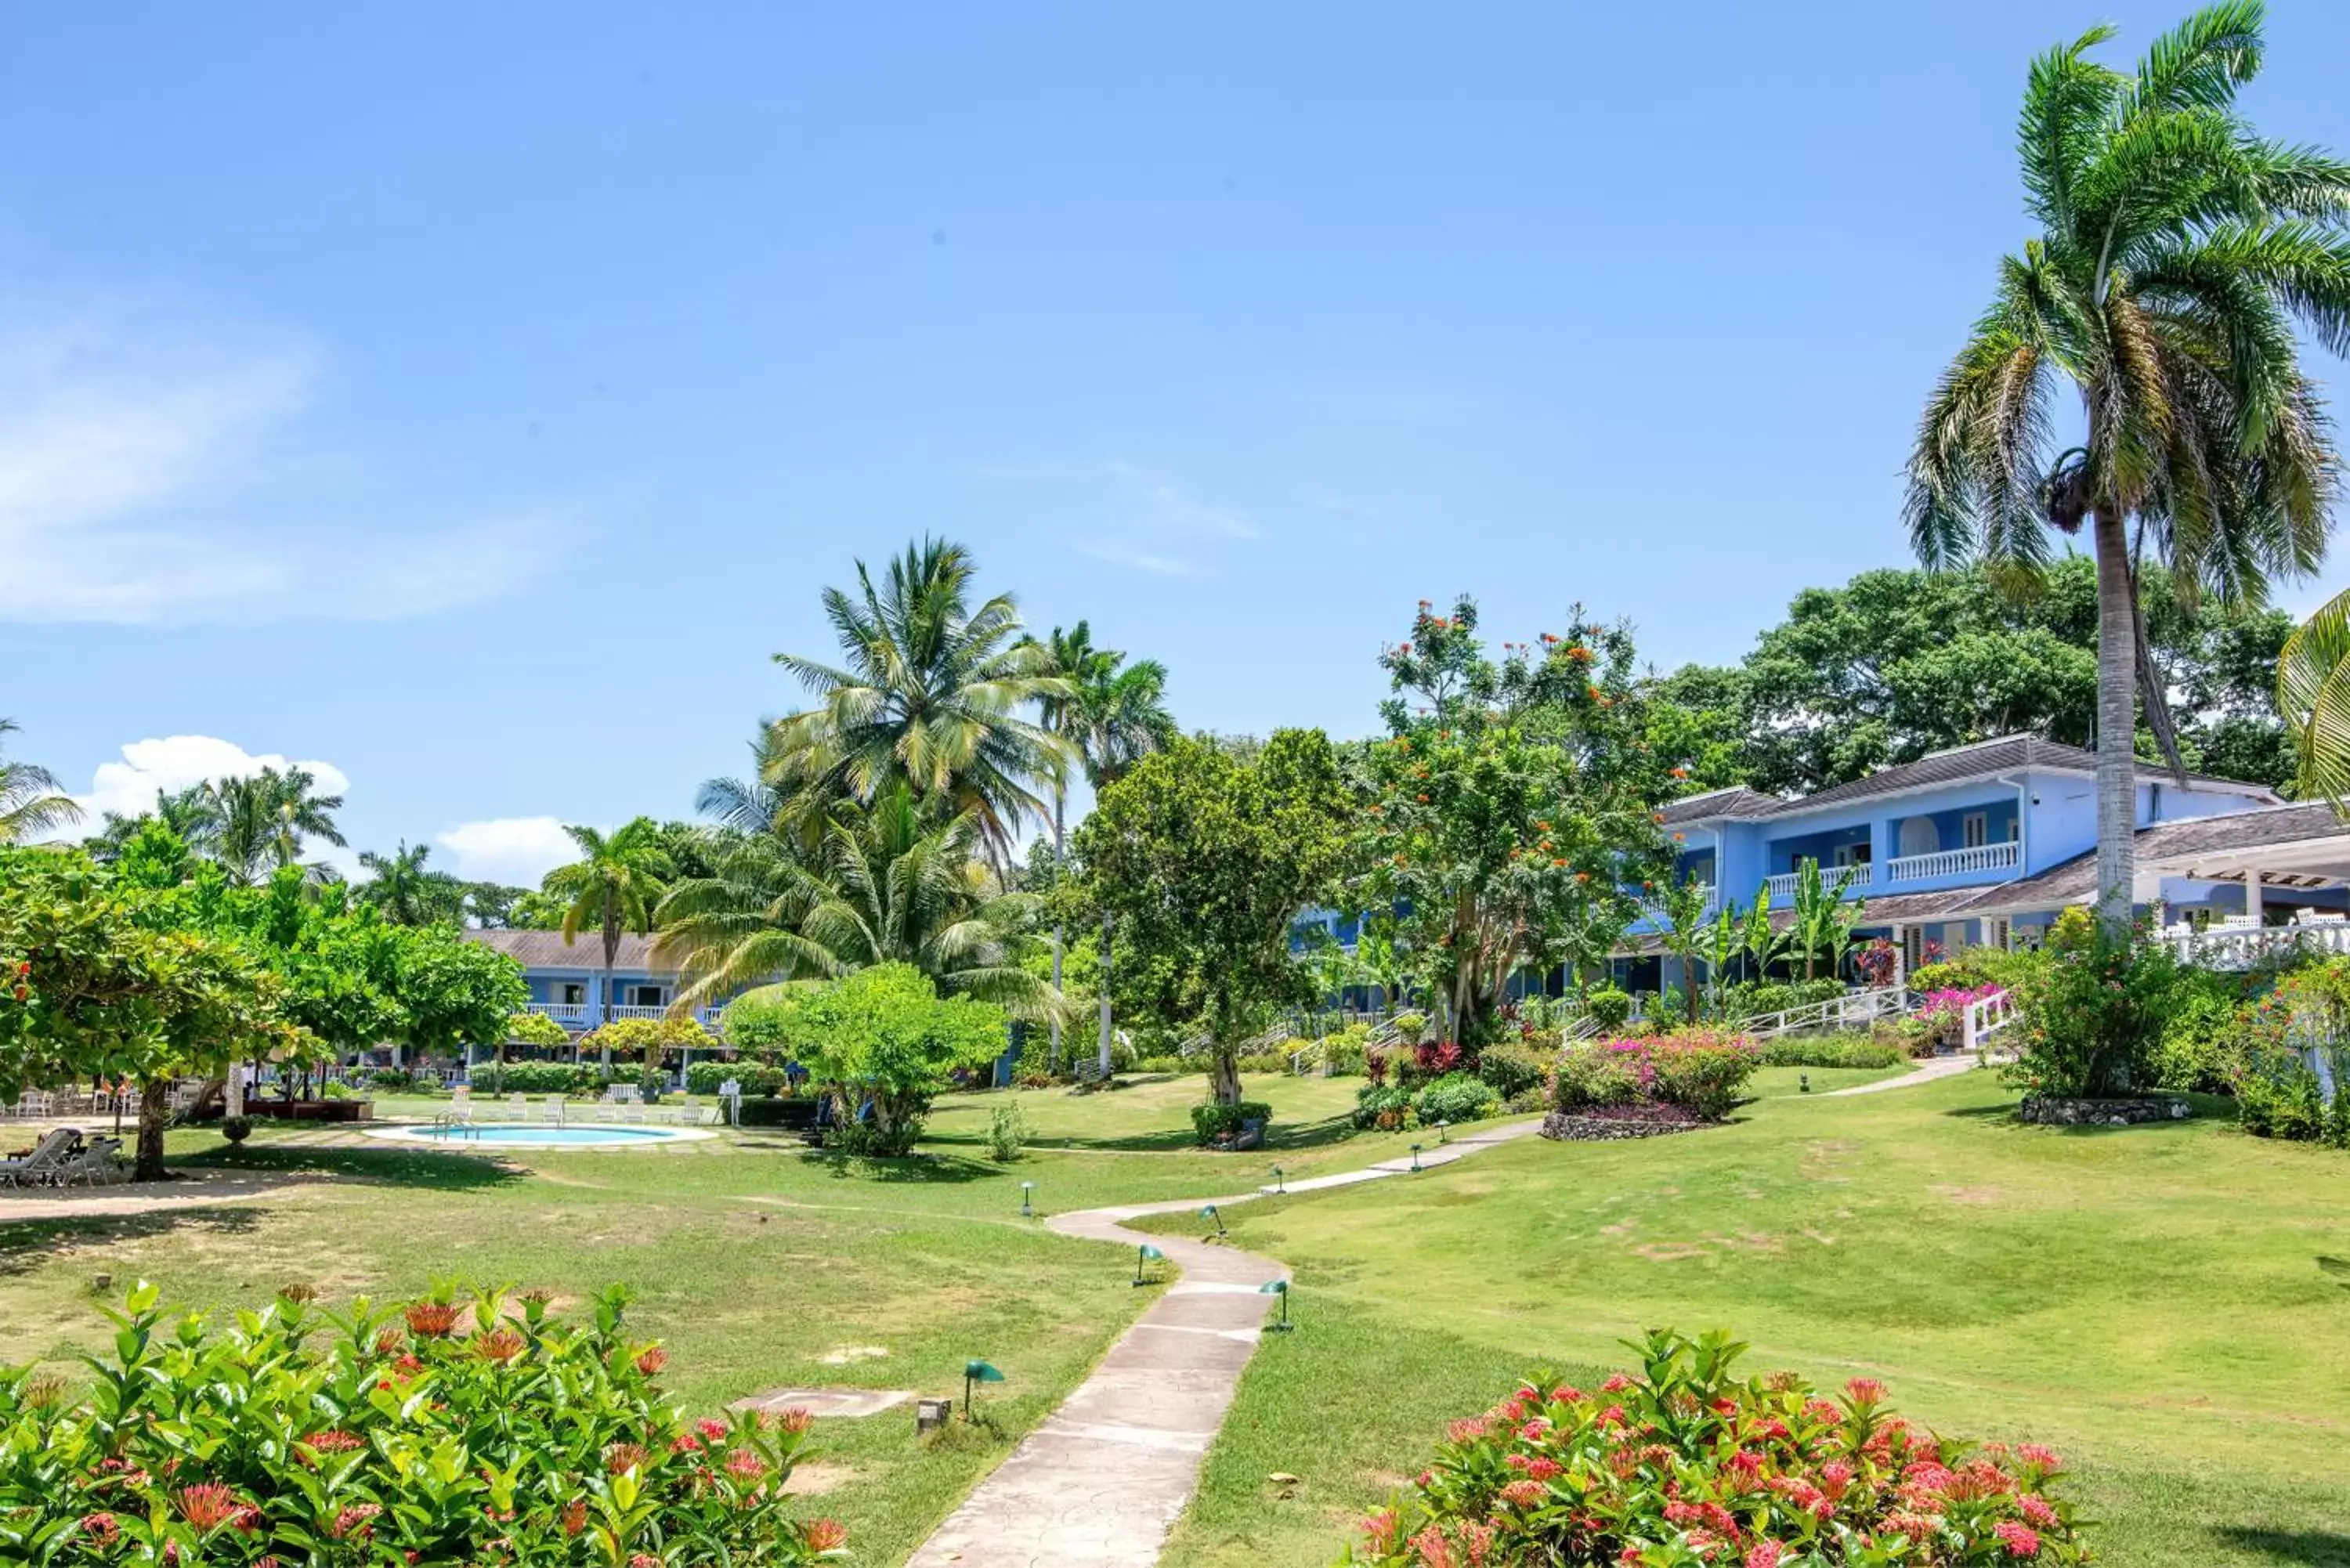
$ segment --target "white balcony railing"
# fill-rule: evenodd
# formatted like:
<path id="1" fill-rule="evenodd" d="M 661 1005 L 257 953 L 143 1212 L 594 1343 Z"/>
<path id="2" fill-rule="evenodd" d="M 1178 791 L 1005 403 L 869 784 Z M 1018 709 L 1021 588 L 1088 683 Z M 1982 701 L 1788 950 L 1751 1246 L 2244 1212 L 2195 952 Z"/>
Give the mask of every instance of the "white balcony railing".
<path id="1" fill-rule="evenodd" d="M 1772 876 L 1764 880 L 1773 906 L 1782 906 L 1794 898 L 1801 875 L 1799 871 Z M 1872 886 L 1872 867 L 1866 862 L 1852 867 L 1854 874 L 1846 890 L 1848 894 L 1867 891 Z M 1821 873 L 1824 890 L 1832 890 L 1846 868 L 1839 867 L 1822 867 Z"/>
<path id="2" fill-rule="evenodd" d="M 588 1021 L 588 1006 L 585 1003 L 535 1002 L 527 1003 L 526 1011 L 545 1016 L 567 1026 L 585 1026 Z"/>
<path id="3" fill-rule="evenodd" d="M 2021 864 L 2021 844 L 2013 839 L 1979 846 L 1894 858 L 1887 862 L 1887 883 L 1928 880 L 1953 876 L 2012 871 Z"/>
<path id="4" fill-rule="evenodd" d="M 2277 958 L 2350 954 L 2350 919 L 2323 919 L 2283 926 L 2241 926 L 2214 927 L 2199 932 L 2186 925 L 2165 928 L 2159 934 L 2181 961 L 2216 970 L 2244 971 Z"/>
<path id="5" fill-rule="evenodd" d="M 662 1004 L 647 1005 L 639 1004 L 615 1004 L 607 1009 L 607 1018 L 613 1021 L 625 1020 L 660 1020 L 667 1015 L 668 1008 Z"/>

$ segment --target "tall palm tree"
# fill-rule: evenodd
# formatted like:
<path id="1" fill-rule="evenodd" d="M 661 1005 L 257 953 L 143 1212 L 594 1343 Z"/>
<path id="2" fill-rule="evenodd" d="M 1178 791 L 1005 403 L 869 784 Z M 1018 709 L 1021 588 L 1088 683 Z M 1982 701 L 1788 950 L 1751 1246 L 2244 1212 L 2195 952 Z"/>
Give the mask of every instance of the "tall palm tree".
<path id="1" fill-rule="evenodd" d="M 403 839 L 390 856 L 360 852 L 358 863 L 373 876 L 357 890 L 357 898 L 381 910 L 385 919 L 395 925 L 418 926 L 462 919 L 466 888 L 455 877 L 426 868 L 430 846 L 409 846 Z"/>
<path id="2" fill-rule="evenodd" d="M 2293 742 L 2298 763 L 2293 794 L 2303 798 L 2325 798 L 2341 810 L 2350 799 L 2350 589 L 2328 601 L 2289 638 L 2280 654 L 2276 680 L 2276 703 Z"/>
<path id="3" fill-rule="evenodd" d="M 970 600 L 973 564 L 961 546 L 931 538 L 889 562 L 879 587 L 863 561 L 857 562 L 858 593 L 827 588 L 822 600 L 845 659 L 838 667 L 782 652 L 774 657 L 817 696 L 816 706 L 775 722 L 767 779 L 811 810 L 836 797 L 870 804 L 892 783 L 902 781 L 933 810 L 975 817 L 988 857 L 1002 867 L 1020 825 L 1045 813 L 1033 784 L 1052 776 L 1066 750 L 1052 732 L 1019 715 L 1027 705 L 1066 692 L 1041 647 L 1022 638 L 1015 601 L 1001 594 L 972 608 Z"/>
<path id="4" fill-rule="evenodd" d="M 592 826 L 567 825 L 565 829 L 581 852 L 581 859 L 550 871 L 543 880 L 543 891 L 567 901 L 561 927 L 567 945 L 574 941 L 584 924 L 600 931 L 603 964 L 598 1012 L 599 1020 L 609 1003 L 611 979 L 622 934 L 629 929 L 645 934 L 673 867 L 662 845 L 660 826 L 648 816 L 639 816 L 608 836 Z M 610 1054 L 607 1044 L 600 1057 L 604 1070 L 609 1073 Z"/>
<path id="5" fill-rule="evenodd" d="M 681 966 L 680 1008 L 702 1005 L 747 988 L 835 976 L 876 964 L 902 961 L 921 970 L 943 992 L 996 1002 L 1017 1018 L 1044 1022 L 1060 1012 L 1059 993 L 1018 965 L 1014 944 L 1035 918 L 1039 901 L 1034 895 L 1003 892 L 977 857 L 983 829 L 974 813 L 934 823 L 910 789 L 899 783 L 868 806 L 840 803 L 812 852 L 781 834 L 758 835 L 738 840 L 714 877 L 679 883 L 660 905 L 660 952 Z"/>
<path id="6" fill-rule="evenodd" d="M 82 809 L 62 793 L 56 777 L 46 769 L 29 763 L 9 761 L 0 756 L 0 844 L 19 843 L 79 821 Z M 0 719 L 0 738 L 17 731 L 19 726 L 11 719 Z"/>
<path id="7" fill-rule="evenodd" d="M 339 795 L 317 795 L 315 776 L 303 768 L 264 768 L 255 775 L 218 780 L 205 785 L 209 816 L 213 825 L 211 853 L 241 882 L 259 881 L 268 869 L 299 864 L 307 838 L 317 838 L 338 847 L 348 845 L 333 816 L 345 804 Z"/>
<path id="8" fill-rule="evenodd" d="M 1142 757 L 1171 744 L 1179 731 L 1163 701 L 1167 671 L 1159 661 L 1145 659 L 1119 667 L 1123 655 L 1112 655 L 1108 665 L 1095 664 L 1080 683 L 1063 727 L 1096 797 L 1125 775 Z M 1098 954 L 1097 1063 L 1104 1080 L 1110 1075 L 1114 1035 L 1110 982 L 1113 970 L 1112 918 L 1106 909 L 1101 915 Z"/>
<path id="9" fill-rule="evenodd" d="M 773 730 L 764 726 L 749 745 L 754 764 L 750 778 L 717 777 L 704 781 L 696 795 L 696 812 L 715 821 L 720 826 L 743 835 L 772 832 L 785 815 L 786 796 L 768 781 L 776 769 Z"/>
<path id="10" fill-rule="evenodd" d="M 2350 167 L 2324 153 L 2259 139 L 2234 104 L 2261 63 L 2263 7 L 2255 0 L 2208 5 L 2155 43 L 2133 77 L 2091 62 L 2086 53 L 2113 35 L 2103 26 L 2033 61 L 2019 136 L 2027 207 L 2042 232 L 2002 263 L 1996 296 L 1928 402 L 1910 462 L 1906 516 L 1917 552 L 1929 567 L 1956 564 L 1979 552 L 2009 582 L 2027 582 L 2049 556 L 2048 527 L 2071 535 L 2089 524 L 2099 591 L 2097 762 L 2099 919 L 2110 934 L 2126 929 L 2132 907 L 2135 704 L 2144 665 L 2133 567 L 2146 547 L 2168 562 L 2180 593 L 2217 592 L 2229 604 L 2259 604 L 2272 578 L 2310 572 L 2323 556 L 2338 465 L 2316 389 L 2298 366 L 2293 322 L 2304 323 L 2334 352 L 2350 349 Z M 2068 382 L 2079 397 L 2078 443 L 2057 453 L 2057 392 Z M 2144 691 L 2158 735 L 2168 732 L 2158 683 Z"/>

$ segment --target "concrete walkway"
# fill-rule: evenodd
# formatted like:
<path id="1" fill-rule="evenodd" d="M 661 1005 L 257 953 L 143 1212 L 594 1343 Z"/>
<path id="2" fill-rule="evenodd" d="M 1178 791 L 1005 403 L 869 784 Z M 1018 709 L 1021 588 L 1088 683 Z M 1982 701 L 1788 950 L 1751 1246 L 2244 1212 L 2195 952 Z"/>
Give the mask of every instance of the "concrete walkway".
<path id="1" fill-rule="evenodd" d="M 1871 1094 L 1913 1086 L 1950 1077 L 1976 1067 L 1979 1064 L 1972 1054 L 1939 1055 L 1906 1075 L 1827 1093 L 1818 1097 L 1836 1097 Z"/>
<path id="2" fill-rule="evenodd" d="M 1288 1275 L 1283 1264 L 1226 1246 L 1126 1230 L 1122 1222 L 1139 1217 L 1238 1204 L 1272 1192 L 1066 1212 L 1045 1221 L 1055 1233 L 1127 1246 L 1155 1245 L 1182 1275 L 1120 1338 L 1084 1383 L 984 1480 L 909 1561 L 913 1568 L 1149 1568 L 1192 1492 L 1204 1453 L 1213 1441 L 1274 1300 L 1258 1287 Z M 1422 1168 L 1441 1166 L 1537 1131 L 1539 1121 L 1526 1121 L 1471 1133 L 1421 1153 Z M 1361 1170 L 1288 1183 L 1288 1193 L 1315 1191 L 1410 1174 L 1408 1155 Z"/>

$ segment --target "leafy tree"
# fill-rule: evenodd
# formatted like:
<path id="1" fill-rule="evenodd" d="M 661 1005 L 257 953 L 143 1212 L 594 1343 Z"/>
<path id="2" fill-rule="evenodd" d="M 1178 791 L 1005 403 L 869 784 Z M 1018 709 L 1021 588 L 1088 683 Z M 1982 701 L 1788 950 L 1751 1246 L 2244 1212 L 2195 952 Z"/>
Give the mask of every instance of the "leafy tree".
<path id="1" fill-rule="evenodd" d="M 56 778 L 46 769 L 32 763 L 0 757 L 0 846 L 21 842 L 64 828 L 81 818 L 81 809 L 62 793 Z M 0 719 L 0 739 L 20 728 L 11 719 Z"/>
<path id="2" fill-rule="evenodd" d="M 894 1157 L 910 1152 L 934 1096 L 948 1085 L 955 1071 L 982 1068 L 1001 1054 L 1008 1044 L 1007 1022 L 1001 1009 L 972 997 L 941 997 L 928 977 L 909 964 L 884 962 L 822 986 L 737 1000 L 726 1012 L 725 1033 L 745 1049 L 785 1054 L 806 1069 L 832 1098 L 837 1119 L 833 1143 L 855 1152 Z"/>
<path id="3" fill-rule="evenodd" d="M 1449 1035 L 1472 1052 L 1488 1042 L 1516 971 L 1547 971 L 1617 936 L 1639 912 L 1625 884 L 1652 884 L 1664 876 L 1668 851 L 1650 803 L 1669 792 L 1668 770 L 1644 745 L 1629 631 L 1575 618 L 1565 634 L 1486 654 L 1473 602 L 1463 597 L 1446 616 L 1422 602 L 1409 640 L 1382 656 L 1396 694 L 1381 705 L 1390 736 L 1364 749 L 1357 904 L 1400 932 L 1419 976 L 1446 1012 Z"/>
<path id="4" fill-rule="evenodd" d="M 1719 969 L 1724 958 L 1722 950 L 1732 943 L 1730 909 L 1712 910 L 1715 889 L 1693 875 L 1652 890 L 1644 902 L 1666 949 L 1681 961 L 1688 1023 L 1693 1027 L 1700 1022 L 1701 995 L 1698 976 L 1700 962 L 1706 962 L 1710 978 L 1719 984 Z"/>
<path id="5" fill-rule="evenodd" d="M 2302 794 L 2325 798 L 2340 809 L 2350 797 L 2350 590 L 2321 606 L 2306 624 L 2293 633 L 2275 666 L 2276 705 L 2286 719 L 2293 753 L 2295 784 Z"/>
<path id="6" fill-rule="evenodd" d="M 421 845 L 411 847 L 403 840 L 390 856 L 364 851 L 358 857 L 360 866 L 372 874 L 372 880 L 359 886 L 356 896 L 363 903 L 378 908 L 392 924 L 411 926 L 463 920 L 467 886 L 448 874 L 426 869 L 431 846 Z"/>
<path id="7" fill-rule="evenodd" d="M 2144 680 L 2134 566 L 2147 545 L 2173 567 L 2173 589 L 2189 598 L 2208 589 L 2228 604 L 2259 604 L 2272 576 L 2306 575 L 2323 557 L 2338 462 L 2315 388 L 2298 366 L 2296 317 L 2336 352 L 2350 348 L 2350 167 L 2319 151 L 2259 139 L 2234 108 L 2238 91 L 2261 66 L 2263 12 L 2257 0 L 2230 0 L 2201 9 L 2155 44 L 2133 77 L 2086 57 L 2112 31 L 2102 26 L 2033 62 L 2019 135 L 2028 208 L 2042 233 L 2002 264 L 1996 296 L 1928 402 L 1910 463 L 1907 514 L 1913 544 L 1929 568 L 1980 556 L 2005 578 L 2026 581 L 2047 564 L 2050 530 L 2091 532 L 2099 611 L 2097 709 L 2099 921 L 2116 938 L 2130 922 L 2134 857 L 2134 710 L 2143 692 L 2158 734 L 2167 729 L 2158 684 Z M 2082 400 L 2082 442 L 2056 452 L 2055 399 L 2067 383 Z"/>
<path id="8" fill-rule="evenodd" d="M 0 1000 L 0 1092 L 12 1097 L 25 1086 L 92 1076 L 139 1083 L 143 1092 L 134 1176 L 140 1180 L 162 1179 L 167 1085 L 175 1075 L 216 1075 L 242 1055 L 277 1051 L 298 1054 L 315 1044 L 280 1015 L 281 981 L 245 943 L 172 919 L 154 896 L 127 895 L 111 876 L 78 854 L 0 850 L 0 978 L 8 987 Z"/>
<path id="9" fill-rule="evenodd" d="M 1071 692 L 1040 646 L 1022 638 L 1014 599 L 1000 594 L 973 608 L 970 602 L 974 564 L 961 546 L 931 538 L 890 562 L 879 586 L 860 559 L 856 595 L 827 587 L 822 599 L 845 661 L 838 667 L 782 652 L 774 656 L 816 696 L 816 705 L 774 724 L 766 783 L 786 792 L 795 809 L 823 814 L 834 799 L 874 802 L 893 784 L 903 783 L 939 816 L 970 815 L 995 864 L 1005 865 L 1018 827 L 1045 814 L 1035 786 L 1066 763 L 1067 750 L 1057 735 L 1019 715 L 1031 704 Z"/>
<path id="10" fill-rule="evenodd" d="M 581 1043 L 583 1047 L 593 1044 L 605 1061 L 636 1055 L 642 1060 L 644 1077 L 649 1081 L 660 1068 L 664 1054 L 671 1050 L 712 1052 L 718 1049 L 719 1043 L 695 1018 L 671 1015 L 659 1019 L 630 1018 L 609 1021 L 593 1031 Z"/>
<path id="11" fill-rule="evenodd" d="M 1066 694 L 1048 694 L 1039 701 L 1045 727 L 1065 742 L 1096 795 L 1121 776 L 1142 756 L 1164 748 L 1180 732 L 1164 703 L 1165 667 L 1155 659 L 1126 664 L 1124 653 L 1093 648 L 1088 624 L 1081 620 L 1072 631 L 1056 628 L 1045 645 L 1053 669 L 1072 689 Z M 1109 1075 L 1113 1038 L 1111 986 L 1098 986 L 1097 1061 L 1104 1079 Z M 1065 770 L 1054 774 L 1051 829 L 1056 867 L 1065 862 L 1066 782 Z M 1103 911 L 1097 962 L 1104 977 L 1114 973 L 1111 920 Z M 1065 927 L 1057 918 L 1052 930 L 1053 985 L 1061 988 Z M 1061 1025 L 1057 1017 L 1052 1024 L 1050 1049 L 1054 1064 L 1060 1060 Z"/>
<path id="12" fill-rule="evenodd" d="M 639 815 L 608 836 L 591 826 L 566 825 L 566 831 L 581 851 L 581 858 L 547 873 L 543 890 L 567 903 L 560 928 L 568 944 L 585 925 L 600 932 L 603 972 L 601 994 L 608 995 L 619 942 L 625 931 L 650 932 L 653 911 L 674 868 L 651 818 Z M 605 1055 L 601 1064 L 608 1074 L 610 1060 Z"/>
<path id="13" fill-rule="evenodd" d="M 1827 885 L 1818 860 L 1806 858 L 1799 864 L 1794 891 L 1791 927 L 1776 944 L 1783 952 L 1801 955 L 1805 981 L 1813 980 L 1822 966 L 1831 977 L 1837 971 L 1850 942 L 1850 935 L 1864 912 L 1865 900 L 1847 900 L 1844 896 L 1862 868 L 1857 865 L 1845 867 L 1832 887 Z M 1758 892 L 1758 908 L 1764 907 L 1768 888 Z"/>
<path id="14" fill-rule="evenodd" d="M 866 807 L 842 803 L 810 852 L 778 833 L 754 835 L 731 845 L 712 876 L 679 883 L 660 905 L 660 950 L 681 965 L 681 1003 L 719 1000 L 749 986 L 833 977 L 881 963 L 905 963 L 929 976 L 942 992 L 980 997 L 1035 1021 L 1052 1016 L 1060 1005 L 1057 992 L 1020 967 L 1017 949 L 1040 904 L 1036 895 L 1002 892 L 976 857 L 983 828 L 973 814 L 933 825 L 910 789 L 900 783 Z"/>
<path id="15" fill-rule="evenodd" d="M 1153 982 L 1156 1002 L 1168 1015 L 1201 1021 L 1212 1040 L 1211 1087 L 1219 1104 L 1237 1104 L 1240 1093 L 1236 1047 L 1271 1009 L 1311 1001 L 1310 983 L 1289 950 L 1290 925 L 1300 909 L 1326 894 L 1345 854 L 1346 796 L 1327 739 L 1318 731 L 1282 731 L 1274 734 L 1257 761 L 1244 765 L 1213 746 L 1183 739 L 1146 757 L 1104 792 L 1075 838 L 1091 895 L 1113 917 Z"/>

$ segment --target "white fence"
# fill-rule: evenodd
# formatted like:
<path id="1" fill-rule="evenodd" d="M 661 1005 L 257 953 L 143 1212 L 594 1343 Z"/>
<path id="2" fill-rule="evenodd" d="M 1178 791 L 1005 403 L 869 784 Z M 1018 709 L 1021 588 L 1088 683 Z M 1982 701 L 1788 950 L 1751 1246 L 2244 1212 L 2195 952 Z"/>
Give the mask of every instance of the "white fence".
<path id="1" fill-rule="evenodd" d="M 1970 1054 L 1982 1049 L 1993 1036 L 2017 1022 L 2021 1015 L 2006 990 L 2001 990 L 1970 1002 L 1964 1013 L 1961 1041 L 1962 1049 Z"/>
<path id="2" fill-rule="evenodd" d="M 2180 961 L 2217 970 L 2244 971 L 2266 962 L 2309 957 L 2350 954 L 2350 920 L 2323 920 L 2285 926 L 2220 925 L 2200 931 L 2184 926 L 2163 929 L 2158 939 L 2170 944 Z"/>
<path id="3" fill-rule="evenodd" d="M 2020 864 L 2021 844 L 2010 840 L 1974 846 L 1893 858 L 1886 863 L 1888 883 L 1932 879 L 1948 876 L 2011 870 Z"/>
<path id="4" fill-rule="evenodd" d="M 1739 1032 L 1758 1039 L 1794 1033 L 1863 1028 L 1879 1020 L 1902 1016 L 1910 1011 L 1912 1004 L 1906 986 L 1894 986 L 1851 991 L 1839 997 L 1783 1011 L 1751 1016 L 1738 1023 Z"/>
<path id="5" fill-rule="evenodd" d="M 1847 895 L 1867 891 L 1872 886 L 1873 868 L 1867 862 L 1859 862 L 1848 867 L 1823 866 L 1820 871 L 1823 891 L 1833 891 L 1848 868 L 1852 871 L 1852 878 L 1846 888 Z M 1780 905 L 1794 897 L 1803 873 L 1797 871 L 1775 875 L 1765 878 L 1765 887 L 1773 904 Z"/>

